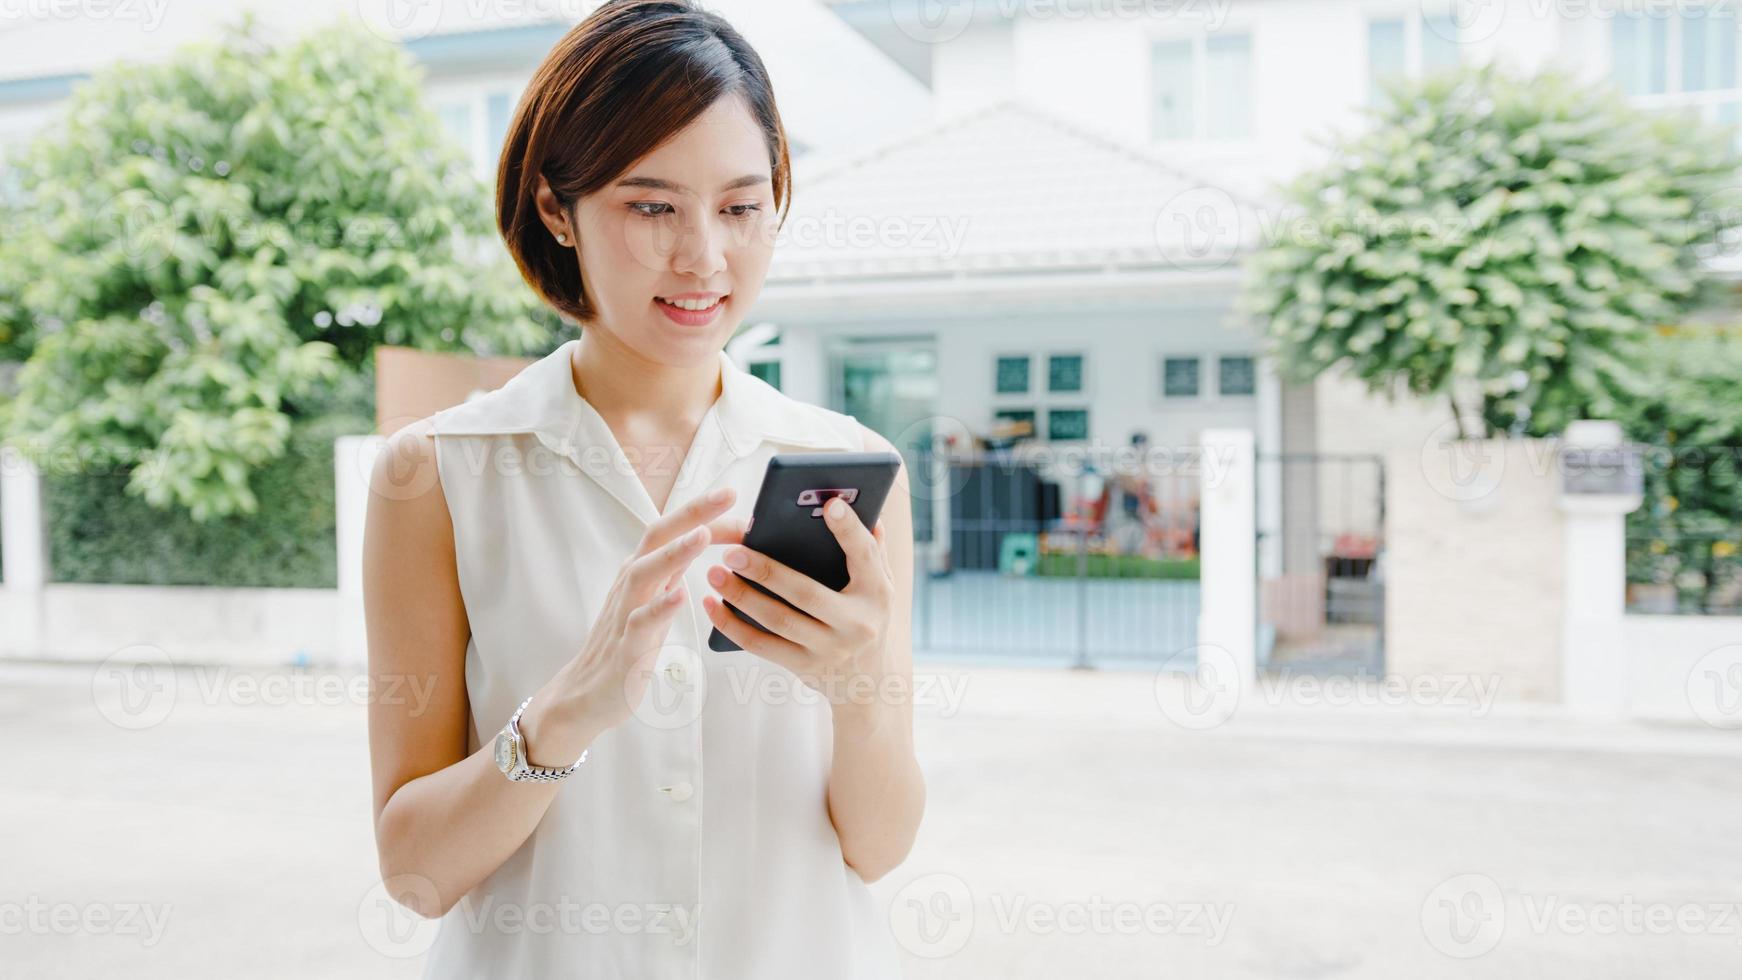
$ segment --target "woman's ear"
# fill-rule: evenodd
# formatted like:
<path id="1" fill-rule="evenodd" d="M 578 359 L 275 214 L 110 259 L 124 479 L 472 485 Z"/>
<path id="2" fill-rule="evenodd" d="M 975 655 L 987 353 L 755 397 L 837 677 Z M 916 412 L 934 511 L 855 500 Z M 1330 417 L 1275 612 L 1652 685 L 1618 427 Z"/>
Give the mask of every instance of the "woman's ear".
<path id="1" fill-rule="evenodd" d="M 573 247 L 575 236 L 567 214 L 550 186 L 546 177 L 541 174 L 538 179 L 538 184 L 535 193 L 535 202 L 540 219 L 554 239 L 561 245 Z"/>

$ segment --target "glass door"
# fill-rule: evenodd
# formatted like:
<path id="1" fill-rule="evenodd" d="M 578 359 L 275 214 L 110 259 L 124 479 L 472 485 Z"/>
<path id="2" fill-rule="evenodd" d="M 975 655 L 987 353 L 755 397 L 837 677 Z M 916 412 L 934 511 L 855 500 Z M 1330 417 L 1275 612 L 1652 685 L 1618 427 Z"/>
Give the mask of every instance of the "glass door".
<path id="1" fill-rule="evenodd" d="M 935 347 L 929 337 L 868 341 L 846 341 L 833 348 L 829 356 L 832 404 L 890 440 L 904 457 L 910 474 L 918 464 L 917 451 L 930 443 L 938 389 Z M 915 539 L 921 542 L 931 540 L 932 515 L 926 507 L 914 508 Z"/>

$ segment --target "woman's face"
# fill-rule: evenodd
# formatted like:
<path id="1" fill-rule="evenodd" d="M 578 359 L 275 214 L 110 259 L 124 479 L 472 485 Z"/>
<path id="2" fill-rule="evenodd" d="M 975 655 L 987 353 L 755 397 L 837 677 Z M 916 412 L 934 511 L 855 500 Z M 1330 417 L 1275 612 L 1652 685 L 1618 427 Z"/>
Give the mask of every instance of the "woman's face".
<path id="1" fill-rule="evenodd" d="M 659 363 L 677 366 L 699 364 L 722 348 L 757 299 L 771 259 L 776 222 L 769 154 L 762 132 L 741 97 L 723 97 L 690 124 L 605 187 L 576 201 L 574 234 L 584 285 L 597 313 L 596 325 L 642 356 Z M 681 310 L 677 303 L 705 309 Z"/>

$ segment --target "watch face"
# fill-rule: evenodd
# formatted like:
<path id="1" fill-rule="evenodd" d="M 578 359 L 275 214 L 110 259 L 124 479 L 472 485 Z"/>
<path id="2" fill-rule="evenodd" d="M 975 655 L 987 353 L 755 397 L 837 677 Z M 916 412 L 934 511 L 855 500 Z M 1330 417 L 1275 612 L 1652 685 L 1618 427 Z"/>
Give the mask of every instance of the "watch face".
<path id="1" fill-rule="evenodd" d="M 504 732 L 498 734 L 495 744 L 495 760 L 498 767 L 502 772 L 507 773 L 513 768 L 515 759 L 514 741 Z"/>

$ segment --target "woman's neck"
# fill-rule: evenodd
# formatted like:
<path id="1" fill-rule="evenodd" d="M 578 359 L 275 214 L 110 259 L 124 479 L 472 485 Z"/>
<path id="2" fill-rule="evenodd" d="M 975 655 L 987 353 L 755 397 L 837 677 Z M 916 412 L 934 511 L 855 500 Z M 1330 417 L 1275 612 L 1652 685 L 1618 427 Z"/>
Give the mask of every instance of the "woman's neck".
<path id="1" fill-rule="evenodd" d="M 693 367 L 674 367 L 648 360 L 595 330 L 584 333 L 571 358 L 570 369 L 577 390 L 622 438 L 627 432 L 631 439 L 693 432 L 721 392 L 720 364 L 717 356 Z"/>

